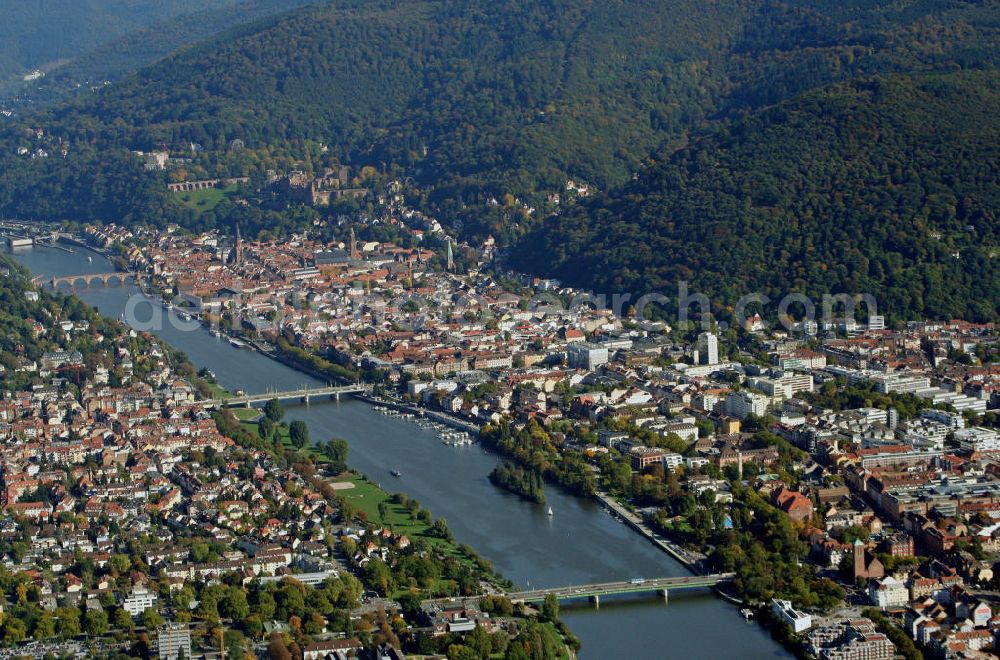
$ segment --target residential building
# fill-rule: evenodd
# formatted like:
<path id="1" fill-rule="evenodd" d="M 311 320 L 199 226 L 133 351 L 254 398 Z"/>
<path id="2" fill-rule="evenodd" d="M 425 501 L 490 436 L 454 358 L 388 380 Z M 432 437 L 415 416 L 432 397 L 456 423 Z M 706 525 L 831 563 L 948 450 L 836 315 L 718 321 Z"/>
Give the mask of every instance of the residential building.
<path id="1" fill-rule="evenodd" d="M 576 342 L 567 345 L 567 358 L 570 366 L 589 370 L 593 370 L 609 361 L 609 352 L 608 348 L 591 342 Z"/>
<path id="2" fill-rule="evenodd" d="M 940 423 L 954 430 L 965 428 L 965 419 L 961 414 L 953 412 L 931 408 L 926 408 L 921 411 L 920 416 Z"/>
<path id="3" fill-rule="evenodd" d="M 349 639 L 344 639 L 313 642 L 304 648 L 302 654 L 302 660 L 324 660 L 329 657 L 334 658 L 345 658 L 349 656 L 356 656 L 359 652 L 363 650 L 363 646 L 358 639 L 353 638 Z"/>
<path id="4" fill-rule="evenodd" d="M 642 446 L 634 447 L 630 450 L 631 465 L 633 470 L 641 471 L 650 466 L 664 463 L 664 457 L 671 453 L 661 449 Z"/>
<path id="5" fill-rule="evenodd" d="M 122 606 L 131 616 L 136 617 L 149 608 L 155 608 L 157 603 L 157 595 L 142 587 L 135 587 L 131 593 L 123 601 Z"/>
<path id="6" fill-rule="evenodd" d="M 767 409 L 768 401 L 765 396 L 751 392 L 745 391 L 731 393 L 726 399 L 726 409 L 727 413 L 742 420 L 747 418 L 750 414 L 760 417 L 764 416 Z"/>
<path id="7" fill-rule="evenodd" d="M 872 603 L 883 610 L 892 608 L 903 607 L 909 600 L 909 590 L 904 582 L 891 576 L 887 576 L 880 581 L 873 581 L 869 584 L 868 593 L 870 599 Z"/>
<path id="8" fill-rule="evenodd" d="M 845 619 L 813 630 L 806 636 L 806 651 L 821 660 L 892 660 L 895 655 L 895 648 L 889 639 L 882 633 L 878 633 L 873 622 L 865 618 Z"/>
<path id="9" fill-rule="evenodd" d="M 159 630 L 157 634 L 157 653 L 161 660 L 175 660 L 179 658 L 192 659 L 191 638 L 190 631 L 187 624 L 169 624 Z"/>
<path id="10" fill-rule="evenodd" d="M 813 510 L 813 505 L 811 499 L 799 492 L 783 487 L 773 493 L 774 504 L 788 515 L 791 520 L 798 522 L 805 522 L 812 516 Z"/>
<path id="11" fill-rule="evenodd" d="M 698 363 L 708 365 L 714 365 L 719 363 L 718 346 L 718 336 L 709 332 L 703 332 L 698 337 L 697 343 Z"/>
<path id="12" fill-rule="evenodd" d="M 795 633 L 799 633 L 809 629 L 812 625 L 811 615 L 796 610 L 792 607 L 792 603 L 786 600 L 772 599 L 771 604 L 771 609 L 772 613 L 791 627 Z"/>
<path id="13" fill-rule="evenodd" d="M 954 430 L 954 436 L 963 450 L 971 452 L 977 452 L 1000 451 L 1000 434 L 993 430 L 981 427 L 973 427 L 971 428 Z"/>

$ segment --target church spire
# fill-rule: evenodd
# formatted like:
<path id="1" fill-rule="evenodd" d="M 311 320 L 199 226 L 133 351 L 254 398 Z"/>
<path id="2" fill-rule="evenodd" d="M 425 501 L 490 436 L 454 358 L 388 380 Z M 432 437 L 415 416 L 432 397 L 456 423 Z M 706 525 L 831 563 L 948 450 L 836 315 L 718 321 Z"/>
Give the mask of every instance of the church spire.
<path id="1" fill-rule="evenodd" d="M 240 264 L 243 260 L 243 247 L 239 224 L 237 224 L 236 229 L 236 235 L 234 253 L 235 251 L 234 259 L 235 263 Z"/>

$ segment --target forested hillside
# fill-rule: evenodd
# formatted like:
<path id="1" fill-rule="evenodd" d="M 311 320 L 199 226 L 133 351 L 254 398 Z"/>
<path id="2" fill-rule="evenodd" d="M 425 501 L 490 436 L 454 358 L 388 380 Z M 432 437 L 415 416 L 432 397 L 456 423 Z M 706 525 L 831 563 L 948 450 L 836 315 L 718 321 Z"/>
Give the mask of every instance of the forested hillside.
<path id="1" fill-rule="evenodd" d="M 805 292 L 818 302 L 824 293 L 870 292 L 885 312 L 947 318 L 993 319 L 1000 313 L 1000 121 L 1000 73 L 993 71 L 946 74 L 895 75 L 840 83 L 780 105 L 698 141 L 657 164 L 631 184 L 549 221 L 523 242 L 515 262 L 603 291 L 660 292 L 676 297 L 676 282 L 687 281 L 721 308 L 752 292 L 764 293 L 776 301 L 791 291 Z"/>

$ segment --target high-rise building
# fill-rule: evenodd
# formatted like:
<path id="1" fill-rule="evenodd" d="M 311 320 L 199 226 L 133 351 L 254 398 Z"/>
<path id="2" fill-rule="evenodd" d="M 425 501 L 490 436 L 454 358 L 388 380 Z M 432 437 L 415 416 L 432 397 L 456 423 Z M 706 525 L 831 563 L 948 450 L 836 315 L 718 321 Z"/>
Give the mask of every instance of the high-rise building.
<path id="1" fill-rule="evenodd" d="M 161 660 L 174 660 L 181 657 L 190 659 L 192 655 L 190 630 L 187 625 L 170 623 L 159 630 L 157 638 L 157 652 Z"/>
<path id="2" fill-rule="evenodd" d="M 718 336 L 709 332 L 705 332 L 698 335 L 697 348 L 699 363 L 710 365 L 718 364 L 719 360 L 718 355 Z"/>

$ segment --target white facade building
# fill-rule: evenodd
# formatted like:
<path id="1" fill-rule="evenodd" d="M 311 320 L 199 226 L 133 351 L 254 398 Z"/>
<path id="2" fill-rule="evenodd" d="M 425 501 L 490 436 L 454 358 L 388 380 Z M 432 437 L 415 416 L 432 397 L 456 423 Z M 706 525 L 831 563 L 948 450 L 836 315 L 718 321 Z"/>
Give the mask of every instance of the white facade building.
<path id="1" fill-rule="evenodd" d="M 567 345 L 567 357 L 570 366 L 583 369 L 592 370 L 599 366 L 608 362 L 610 358 L 608 348 L 589 342 L 578 342 Z"/>
<path id="2" fill-rule="evenodd" d="M 954 436 L 963 450 L 979 452 L 996 451 L 1000 451 L 1000 434 L 990 429 L 979 427 L 973 427 L 966 429 L 960 429 L 954 432 Z"/>
<path id="3" fill-rule="evenodd" d="M 909 591 L 905 583 L 895 578 L 888 576 L 883 579 L 879 582 L 874 581 L 870 583 L 868 590 L 869 597 L 872 603 L 882 609 L 905 606 L 909 600 Z"/>
<path id="4" fill-rule="evenodd" d="M 157 652 L 161 660 L 175 660 L 180 657 L 187 658 L 192 658 L 191 640 L 190 631 L 186 624 L 171 624 L 158 630 L 157 641 Z"/>
<path id="5" fill-rule="evenodd" d="M 961 429 L 965 428 L 965 418 L 960 414 L 943 410 L 927 408 L 920 412 L 921 417 L 935 421 L 945 425 L 953 429 Z"/>
<path id="6" fill-rule="evenodd" d="M 791 602 L 786 600 L 772 599 L 771 604 L 772 614 L 792 627 L 795 633 L 799 633 L 809 629 L 812 625 L 811 617 L 809 614 L 798 611 L 793 608 Z"/>
<path id="7" fill-rule="evenodd" d="M 717 335 L 707 332 L 699 334 L 697 342 L 698 360 L 700 364 L 713 365 L 718 364 L 719 360 L 718 353 L 718 339 Z"/>
<path id="8" fill-rule="evenodd" d="M 765 415 L 768 403 L 768 398 L 762 395 L 746 391 L 730 393 L 726 400 L 726 409 L 729 414 L 742 420 L 752 414 L 759 417 Z"/>
<path id="9" fill-rule="evenodd" d="M 141 587 L 134 588 L 131 594 L 124 599 L 122 606 L 131 616 L 136 617 L 143 613 L 147 608 L 155 608 L 158 599 L 157 595 Z"/>

